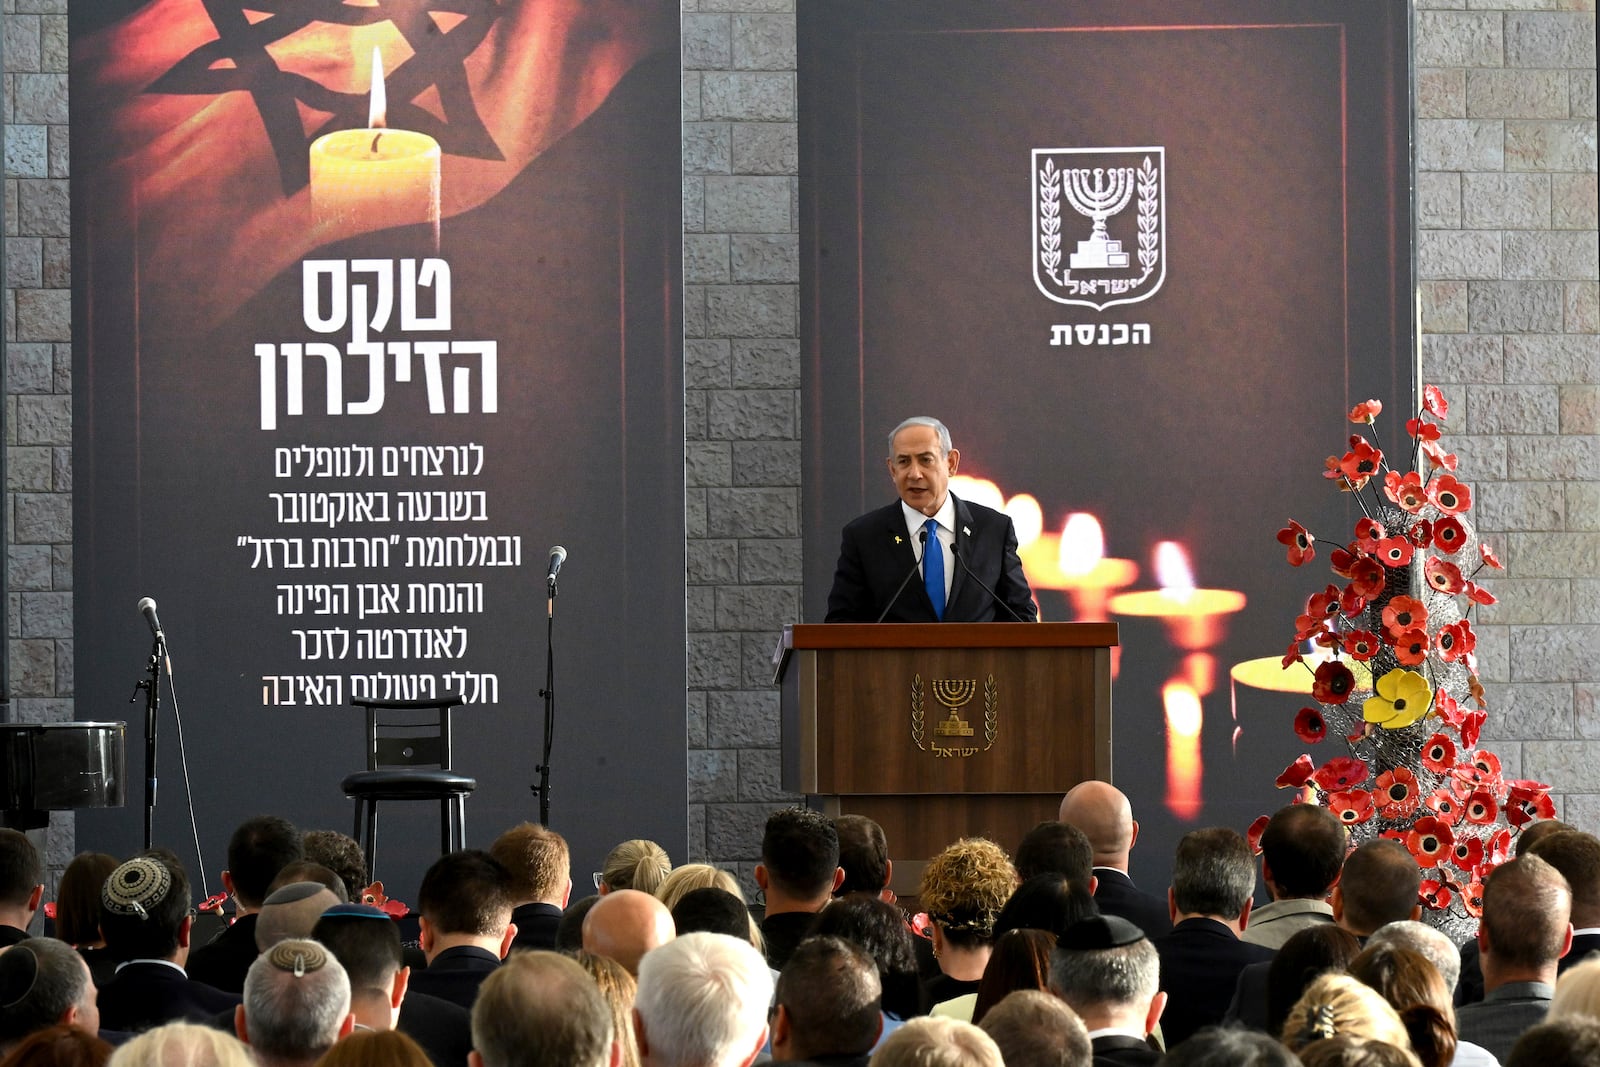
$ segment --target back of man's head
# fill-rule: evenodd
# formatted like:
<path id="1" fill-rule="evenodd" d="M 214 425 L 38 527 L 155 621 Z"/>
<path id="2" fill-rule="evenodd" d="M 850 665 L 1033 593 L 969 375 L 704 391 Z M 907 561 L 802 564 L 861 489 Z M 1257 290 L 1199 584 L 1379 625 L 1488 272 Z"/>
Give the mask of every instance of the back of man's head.
<path id="1" fill-rule="evenodd" d="M 283 867 L 303 857 L 302 835 L 290 822 L 278 816 L 264 815 L 249 819 L 237 828 L 230 839 L 227 852 L 228 871 L 233 891 L 242 906 L 251 909 L 258 908 L 265 899 L 272 881 Z"/>
<path id="2" fill-rule="evenodd" d="M 1177 1067 L 1300 1067 L 1298 1057 L 1269 1035 L 1257 1031 L 1233 1027 L 1211 1026 L 1203 1028 L 1176 1046 L 1160 1061 L 1163 1066 L 1171 1064 Z"/>
<path id="3" fill-rule="evenodd" d="M 1327 896 L 1338 877 L 1346 854 L 1348 834 L 1342 822 L 1328 809 L 1318 804 L 1292 804 L 1281 809 L 1272 816 L 1260 839 L 1264 866 L 1279 897 L 1320 899 Z"/>
<path id="4" fill-rule="evenodd" d="M 311 932 L 311 937 L 330 951 L 345 970 L 354 996 L 376 994 L 390 995 L 394 977 L 403 965 L 403 952 L 398 926 L 388 915 L 376 907 L 358 904 L 341 904 L 330 908 L 318 918 Z"/>
<path id="5" fill-rule="evenodd" d="M 1542 858 L 1529 854 L 1502 864 L 1492 872 L 1484 887 L 1480 945 L 1484 950 L 1486 973 L 1490 956 L 1498 967 L 1532 970 L 1555 966 L 1565 946 L 1570 920 L 1571 894 L 1564 877 Z"/>
<path id="6" fill-rule="evenodd" d="M 10 828 L 0 828 L 0 908 L 18 908 L 27 906 L 35 888 L 43 882 L 42 866 L 38 853 L 25 834 Z"/>
<path id="7" fill-rule="evenodd" d="M 1504 1063 L 1504 1067 L 1593 1067 L 1600 1062 L 1600 1019 L 1586 1016 L 1565 1016 L 1545 1021 L 1528 1029 L 1517 1040 Z"/>
<path id="8" fill-rule="evenodd" d="M 304 859 L 315 863 L 333 872 L 344 887 L 344 902 L 359 901 L 362 890 L 367 887 L 369 880 L 364 852 L 360 844 L 347 834 L 331 830 L 311 830 L 302 835 Z"/>
<path id="9" fill-rule="evenodd" d="M 1548 834 L 1577 829 L 1561 820 L 1547 819 L 1531 823 L 1524 827 L 1517 836 L 1514 849 L 1516 855 L 1521 855 L 1527 852 Z"/>
<path id="10" fill-rule="evenodd" d="M 190 887 L 183 866 L 170 854 L 154 852 L 128 860 L 117 867 L 107 879 L 101 891 L 101 930 L 110 954 L 119 961 L 138 959 L 169 959 L 179 952 L 181 932 L 188 921 Z"/>
<path id="11" fill-rule="evenodd" d="M 1255 866 L 1247 841 L 1234 830 L 1223 827 L 1210 827 L 1189 832 L 1181 838 L 1176 850 L 1172 878 L 1174 904 L 1179 913 L 1231 920 L 1238 917 L 1253 894 L 1255 883 Z"/>
<path id="12" fill-rule="evenodd" d="M 1082 830 L 1070 824 L 1058 821 L 1045 821 L 1038 824 L 1023 837 L 1013 857 L 1019 879 L 1024 881 L 1042 874 L 1060 874 L 1087 890 L 1093 864 L 1093 850 L 1088 838 Z"/>
<path id="13" fill-rule="evenodd" d="M 1421 922 L 1407 919 L 1388 923 L 1374 931 L 1366 941 L 1368 947 L 1386 945 L 1413 951 L 1427 959 L 1439 972 L 1447 988 L 1453 992 L 1459 979 L 1461 959 L 1458 948 L 1448 936 L 1438 929 Z"/>
<path id="14" fill-rule="evenodd" d="M 692 932 L 648 953 L 640 964 L 635 1010 L 641 1060 L 649 1067 L 740 1067 L 750 1061 L 765 1042 L 767 1010 L 775 990 L 764 958 L 747 942 L 717 934 Z"/>
<path id="15" fill-rule="evenodd" d="M 7 1052 L 28 1035 L 68 1021 L 93 1034 L 98 1028 L 95 991 L 87 965 L 77 952 L 63 942 L 48 938 L 30 938 L 0 953 L 0 1056 Z"/>
<path id="16" fill-rule="evenodd" d="M 540 902 L 563 906 L 571 880 L 569 847 L 561 834 L 535 823 L 524 822 L 502 833 L 490 846 L 489 854 L 510 873 L 512 896 L 517 904 Z"/>
<path id="17" fill-rule="evenodd" d="M 984 1015 L 979 1027 L 994 1040 L 1002 1055 L 1006 1067 L 1090 1067 L 1093 1061 L 1092 1046 L 1084 1022 L 1063 1001 L 1043 991 L 1023 989 L 1010 993 Z"/>
<path id="18" fill-rule="evenodd" d="M 262 905 L 254 932 L 257 951 L 265 951 L 283 940 L 294 938 L 309 938 L 320 916 L 329 909 L 339 904 L 337 896 L 325 886 L 316 882 L 294 882 L 276 889 L 268 895 Z"/>
<path id="19" fill-rule="evenodd" d="M 790 897 L 803 900 L 826 898 L 831 894 L 839 864 L 839 838 L 833 822 L 819 812 L 801 808 L 788 808 L 774 812 L 766 822 L 761 848 L 762 864 L 771 885 Z"/>
<path id="20" fill-rule="evenodd" d="M 1109 1011 L 1121 1014 L 1146 1011 L 1159 989 L 1160 965 L 1156 948 L 1138 927 L 1118 916 L 1098 916 L 1073 925 L 1061 935 L 1051 956 L 1049 989 L 1080 1015 L 1099 1017 Z"/>
<path id="21" fill-rule="evenodd" d="M 822 1056 L 858 1056 L 869 1052 L 876 1043 L 881 1029 L 881 986 L 875 961 L 859 948 L 835 937 L 811 937 L 802 941 L 782 970 L 776 984 L 776 1004 L 783 1014 L 781 1049 L 778 1034 L 774 1033 L 774 1058 L 781 1061 L 812 1060 Z"/>
<path id="22" fill-rule="evenodd" d="M 1136 826 L 1129 801 L 1125 794 L 1106 782 L 1091 780 L 1077 784 L 1066 793 L 1059 808 L 1058 819 L 1077 827 L 1087 836 L 1093 850 L 1095 865 L 1125 867 L 1128 853 L 1136 837 Z"/>
<path id="23" fill-rule="evenodd" d="M 268 896 L 286 886 L 301 882 L 316 882 L 332 892 L 340 903 L 348 903 L 352 899 L 347 889 L 344 876 L 322 863 L 306 858 L 286 864 L 274 878 L 268 888 Z"/>
<path id="24" fill-rule="evenodd" d="M 242 1025 L 239 1036 L 254 1049 L 259 1059 L 277 1063 L 314 1063 L 348 1029 L 351 998 L 350 984 L 342 966 L 330 952 L 314 941 L 293 939 L 281 941 L 258 957 L 248 970 L 243 987 Z"/>
<path id="25" fill-rule="evenodd" d="M 844 882 L 832 893 L 837 898 L 852 892 L 868 892 L 876 894 L 884 889 L 889 877 L 890 865 L 886 836 L 881 826 L 875 821 L 865 816 L 852 814 L 839 816 L 834 822 L 839 844 L 838 866 L 845 871 Z"/>
<path id="26" fill-rule="evenodd" d="M 1411 918 L 1417 908 L 1421 876 L 1416 861 L 1404 844 L 1391 839 L 1375 839 L 1362 844 L 1347 856 L 1338 886 L 1341 907 L 1340 922 L 1345 928 L 1358 935 L 1365 935 L 1388 923 Z"/>
<path id="27" fill-rule="evenodd" d="M 683 895 L 670 911 L 676 933 L 705 932 L 718 933 L 745 940 L 749 939 L 750 913 L 744 902 L 731 893 L 714 885 L 693 890 Z"/>
<path id="28" fill-rule="evenodd" d="M 605 895 L 590 909 L 583 922 L 583 950 L 615 960 L 632 974 L 638 974 L 640 962 L 646 954 L 671 941 L 675 935 L 675 928 L 670 914 L 662 903 L 652 895 L 638 890 L 614 890 Z"/>
<path id="29" fill-rule="evenodd" d="M 463 934 L 481 937 L 498 936 L 504 931 L 513 909 L 512 880 L 510 873 L 488 853 L 481 850 L 463 850 L 442 856 L 429 867 L 420 886 L 418 897 L 419 911 L 436 933 L 444 935 Z"/>
<path id="30" fill-rule="evenodd" d="M 611 1012 L 594 980 L 578 963 L 560 954 L 538 950 L 513 953 L 482 985 L 472 1008 L 472 1067 L 604 1067 L 609 1063 L 615 1035 Z"/>
<path id="31" fill-rule="evenodd" d="M 1534 845 L 1520 851 L 1518 855 L 1534 855 L 1548 863 L 1565 877 L 1572 895 L 1572 924 L 1579 928 L 1590 928 L 1600 925 L 1600 838 L 1582 831 L 1564 830 L 1541 837 Z"/>
<path id="32" fill-rule="evenodd" d="M 925 1016 L 912 1019 L 889 1035 L 872 1055 L 868 1067 L 1006 1067 L 1000 1050 L 992 1038 L 971 1023 L 945 1016 Z"/>

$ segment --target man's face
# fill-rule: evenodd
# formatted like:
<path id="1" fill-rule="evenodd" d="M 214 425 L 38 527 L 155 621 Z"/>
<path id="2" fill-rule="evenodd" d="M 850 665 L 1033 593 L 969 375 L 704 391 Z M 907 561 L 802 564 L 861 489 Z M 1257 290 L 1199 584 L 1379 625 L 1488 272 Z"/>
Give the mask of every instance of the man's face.
<path id="1" fill-rule="evenodd" d="M 959 450 L 953 448 L 946 454 L 942 451 L 937 433 L 932 426 L 914 425 L 903 429 L 894 436 L 888 461 L 889 470 L 900 498 L 913 509 L 927 516 L 935 515 L 944 502 L 950 476 L 956 473 L 959 461 Z"/>

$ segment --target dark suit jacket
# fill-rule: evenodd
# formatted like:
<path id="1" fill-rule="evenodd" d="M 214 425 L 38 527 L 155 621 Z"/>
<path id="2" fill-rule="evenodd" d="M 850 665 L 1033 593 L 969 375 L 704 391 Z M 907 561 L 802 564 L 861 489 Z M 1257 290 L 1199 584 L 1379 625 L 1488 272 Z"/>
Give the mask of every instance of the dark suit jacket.
<path id="1" fill-rule="evenodd" d="M 1460 1039 L 1481 1046 L 1503 1062 L 1522 1033 L 1543 1021 L 1550 1004 L 1553 992 L 1552 986 L 1534 982 L 1516 982 L 1506 984 L 1486 994 L 1481 1002 L 1464 1006 L 1458 1013 L 1458 1035 Z"/>
<path id="2" fill-rule="evenodd" d="M 27 939 L 29 935 L 25 930 L 5 925 L 0 925 L 0 947 L 8 947 Z"/>
<path id="3" fill-rule="evenodd" d="M 191 979 L 202 982 L 224 991 L 242 994 L 244 978 L 250 966 L 259 955 L 254 936 L 258 915 L 251 914 L 240 918 L 225 928 L 207 944 L 193 950 L 186 963 L 186 969 Z"/>
<path id="4" fill-rule="evenodd" d="M 1145 1041 L 1128 1035 L 1106 1035 L 1092 1039 L 1091 1043 L 1095 1067 L 1151 1067 L 1160 1061 L 1161 1055 Z"/>
<path id="5" fill-rule="evenodd" d="M 442 999 L 408 989 L 400 1008 L 397 1029 L 414 1039 L 424 1050 L 435 1067 L 466 1067 L 467 1054 L 471 1050 L 470 1013 L 466 1008 Z"/>
<path id="6" fill-rule="evenodd" d="M 460 946 L 442 951 L 431 961 L 426 969 L 413 972 L 409 986 L 411 990 L 443 999 L 470 1010 L 481 984 L 500 965 L 500 960 L 492 952 L 472 946 Z"/>
<path id="7" fill-rule="evenodd" d="M 815 913 L 803 912 L 786 912 L 764 916 L 760 925 L 765 945 L 765 953 L 768 966 L 774 970 L 781 971 L 816 918 Z"/>
<path id="8" fill-rule="evenodd" d="M 1172 1048 L 1204 1026 L 1219 1024 L 1225 1016 L 1241 971 L 1251 963 L 1271 960 L 1274 951 L 1239 940 L 1228 927 L 1219 921 L 1202 917 L 1183 920 L 1166 935 L 1152 939 L 1160 957 L 1160 988 L 1170 996 L 1160 1024 L 1167 1047 Z"/>
<path id="9" fill-rule="evenodd" d="M 1128 875 L 1114 868 L 1095 867 L 1092 873 L 1099 880 L 1093 897 L 1101 914 L 1115 915 L 1133 923 L 1141 929 L 1152 939 L 1169 932 L 1172 928 L 1168 903 L 1165 897 L 1147 893 L 1137 888 Z"/>
<path id="10" fill-rule="evenodd" d="M 1460 974 L 1454 994 L 1454 1005 L 1458 1007 L 1484 1000 L 1484 983 L 1478 946 L 1475 938 L 1470 938 L 1460 946 L 1461 964 Z M 1575 934 L 1569 953 L 1561 959 L 1558 968 L 1558 973 L 1565 972 L 1568 968 L 1600 951 L 1600 933 Z"/>
<path id="11" fill-rule="evenodd" d="M 140 1031 L 173 1021 L 190 1021 L 205 1024 L 222 1013 L 230 1011 L 241 1002 L 241 998 L 189 978 L 181 971 L 155 961 L 135 961 L 121 968 L 99 991 L 98 1001 L 102 1027 L 109 1030 Z"/>
<path id="12" fill-rule="evenodd" d="M 557 933 L 563 913 L 561 909 L 552 905 L 536 902 L 519 906 L 513 911 L 511 920 L 519 929 L 513 944 L 513 950 L 531 949 L 554 950 Z"/>
<path id="13" fill-rule="evenodd" d="M 1251 1029 L 1270 1033 L 1268 1014 L 1268 1002 L 1270 961 L 1248 964 L 1240 973 L 1236 983 L 1232 1001 L 1229 1005 L 1223 1021 L 1229 1024 L 1237 1023 Z"/>
<path id="14" fill-rule="evenodd" d="M 844 528 L 840 556 L 828 602 L 826 622 L 876 622 L 882 614 L 885 622 L 938 622 L 920 577 L 914 575 L 896 598 L 895 591 L 915 568 L 921 552 L 914 536 L 908 536 L 902 503 L 898 501 L 855 519 Z M 1025 621 L 1037 620 L 1037 612 L 1017 551 L 1017 539 L 1010 517 L 987 507 L 963 501 L 951 495 L 955 503 L 955 554 L 944 621 L 961 622 L 1015 621 L 1012 612 Z M 996 604 L 995 596 L 1011 610 Z"/>

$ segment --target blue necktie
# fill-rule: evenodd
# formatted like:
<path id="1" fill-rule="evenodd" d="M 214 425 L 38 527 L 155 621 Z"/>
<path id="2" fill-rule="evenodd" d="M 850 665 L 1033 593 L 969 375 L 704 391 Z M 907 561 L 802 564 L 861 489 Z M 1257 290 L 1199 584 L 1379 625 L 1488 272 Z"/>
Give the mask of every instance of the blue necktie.
<path id="1" fill-rule="evenodd" d="M 936 519 L 929 518 L 925 523 L 926 541 L 923 553 L 923 576 L 928 595 L 933 605 L 935 617 L 942 622 L 946 604 L 945 581 L 944 576 L 945 572 L 942 546 L 937 536 L 938 526 Z"/>

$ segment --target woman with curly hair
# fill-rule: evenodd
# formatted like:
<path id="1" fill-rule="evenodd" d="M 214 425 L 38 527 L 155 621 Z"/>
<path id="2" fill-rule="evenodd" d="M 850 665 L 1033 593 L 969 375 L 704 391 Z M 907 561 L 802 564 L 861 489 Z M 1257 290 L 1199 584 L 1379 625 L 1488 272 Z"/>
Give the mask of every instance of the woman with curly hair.
<path id="1" fill-rule="evenodd" d="M 871 893 L 857 892 L 839 898 L 819 912 L 806 936 L 833 936 L 854 944 L 863 949 L 877 964 L 882 992 L 882 1007 L 888 1023 L 897 1023 L 925 1013 L 922 1004 L 914 937 L 901 910 Z"/>
<path id="2" fill-rule="evenodd" d="M 948 846 L 929 862 L 920 884 L 919 899 L 928 916 L 934 953 L 942 973 L 924 983 L 924 1002 L 930 1006 L 976 991 L 993 950 L 995 920 L 1018 885 L 1015 869 L 1005 851 L 993 842 L 982 838 L 967 838 Z"/>

